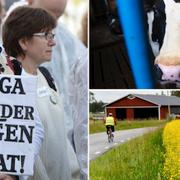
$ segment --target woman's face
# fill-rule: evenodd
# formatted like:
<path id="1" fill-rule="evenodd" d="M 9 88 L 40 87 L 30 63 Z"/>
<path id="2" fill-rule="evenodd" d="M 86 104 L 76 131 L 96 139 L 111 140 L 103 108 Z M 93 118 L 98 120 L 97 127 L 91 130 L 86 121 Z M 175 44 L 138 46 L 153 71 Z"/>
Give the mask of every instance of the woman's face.
<path id="1" fill-rule="evenodd" d="M 21 46 L 25 53 L 25 58 L 29 58 L 31 60 L 36 64 L 38 65 L 44 62 L 49 61 L 50 61 L 51 58 L 52 48 L 55 44 L 53 37 L 54 34 L 52 32 L 44 33 L 40 32 L 42 33 L 35 33 L 32 38 L 28 40 L 24 40 L 24 45 L 22 46 L 21 44 Z"/>

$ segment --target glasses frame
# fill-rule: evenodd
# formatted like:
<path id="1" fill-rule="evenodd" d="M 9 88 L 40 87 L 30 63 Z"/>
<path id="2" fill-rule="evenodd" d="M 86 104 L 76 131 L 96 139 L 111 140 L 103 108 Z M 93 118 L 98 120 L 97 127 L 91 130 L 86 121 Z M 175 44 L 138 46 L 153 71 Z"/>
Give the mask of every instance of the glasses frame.
<path id="1" fill-rule="evenodd" d="M 42 32 L 38 33 L 34 33 L 33 36 L 42 37 L 44 37 L 47 41 L 54 40 L 55 34 L 54 33 L 46 32 Z"/>

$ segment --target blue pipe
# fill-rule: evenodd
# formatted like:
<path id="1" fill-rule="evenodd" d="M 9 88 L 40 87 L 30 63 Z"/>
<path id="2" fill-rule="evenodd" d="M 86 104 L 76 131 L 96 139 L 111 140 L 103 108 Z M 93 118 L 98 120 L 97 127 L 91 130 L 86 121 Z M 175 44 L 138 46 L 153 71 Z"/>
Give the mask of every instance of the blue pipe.
<path id="1" fill-rule="evenodd" d="M 154 88 L 154 83 L 152 69 L 150 62 L 149 54 L 148 49 L 148 44 L 147 33 L 145 33 L 144 17 L 142 0 L 117 0 L 118 11 L 121 23 L 126 45 L 128 52 L 129 57 L 132 71 L 134 78 L 136 86 L 136 88 L 141 89 L 149 89 Z"/>

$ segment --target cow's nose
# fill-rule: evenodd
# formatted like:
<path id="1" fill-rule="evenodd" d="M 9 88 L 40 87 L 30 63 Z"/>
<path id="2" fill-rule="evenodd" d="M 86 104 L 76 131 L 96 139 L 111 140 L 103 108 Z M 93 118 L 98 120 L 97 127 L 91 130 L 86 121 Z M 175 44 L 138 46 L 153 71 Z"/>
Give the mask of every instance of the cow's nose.
<path id="1" fill-rule="evenodd" d="M 180 71 L 180 67 L 179 65 L 175 66 L 167 66 L 160 64 L 156 64 L 155 66 L 156 70 L 155 70 L 156 72 L 157 80 L 171 81 L 176 82 L 180 82 L 180 77 L 179 75 Z"/>

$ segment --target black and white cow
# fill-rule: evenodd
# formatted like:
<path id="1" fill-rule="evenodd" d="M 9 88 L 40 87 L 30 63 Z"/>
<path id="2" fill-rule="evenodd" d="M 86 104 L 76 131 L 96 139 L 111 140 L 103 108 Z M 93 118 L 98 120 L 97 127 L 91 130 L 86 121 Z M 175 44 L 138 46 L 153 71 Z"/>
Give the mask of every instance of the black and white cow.
<path id="1" fill-rule="evenodd" d="M 160 70 L 161 72 L 161 80 L 176 82 L 180 82 L 180 4 L 180 0 L 158 0 L 151 8 L 147 9 L 148 29 L 149 39 L 155 58 L 155 64 L 159 72 Z M 143 1 L 147 1 L 149 0 L 145 0 Z"/>

